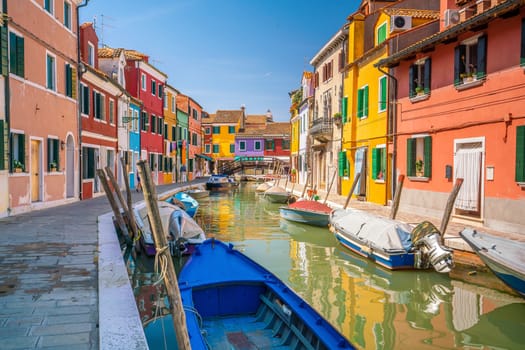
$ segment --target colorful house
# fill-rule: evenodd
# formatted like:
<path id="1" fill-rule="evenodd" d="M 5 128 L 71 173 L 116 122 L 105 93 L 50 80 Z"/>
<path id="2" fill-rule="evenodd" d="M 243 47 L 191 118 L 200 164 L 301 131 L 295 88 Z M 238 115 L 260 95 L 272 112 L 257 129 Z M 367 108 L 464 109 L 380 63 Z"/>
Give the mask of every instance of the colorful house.
<path id="1" fill-rule="evenodd" d="M 202 132 L 201 128 L 202 116 L 202 107 L 192 98 L 183 94 L 179 94 L 177 98 L 180 102 L 181 108 L 187 108 L 188 119 L 187 126 L 188 132 L 186 141 L 187 145 L 187 172 L 188 180 L 191 180 L 197 172 L 203 173 L 203 162 L 198 160 L 203 158 L 196 156 L 202 152 Z M 199 162 L 199 166 L 197 166 L 197 162 Z"/>
<path id="2" fill-rule="evenodd" d="M 140 159 L 140 133 L 140 119 L 142 104 L 140 100 L 131 97 L 129 105 L 127 120 L 123 119 L 127 124 L 129 128 L 129 154 L 127 163 L 128 165 L 128 169 L 130 188 L 135 190 L 137 183 L 137 178 L 138 174 L 136 171 L 136 164 Z"/>
<path id="3" fill-rule="evenodd" d="M 307 180 L 307 174 L 310 169 L 310 152 L 311 140 L 309 136 L 310 124 L 314 110 L 314 77 L 312 72 L 308 72 L 304 71 L 301 82 L 302 100 L 298 107 L 299 116 L 298 117 L 298 137 L 299 141 L 298 148 L 298 159 L 296 167 L 298 174 L 298 183 L 305 184 Z M 333 123 L 337 125 L 335 118 Z"/>
<path id="4" fill-rule="evenodd" d="M 268 123 L 262 133 L 263 138 L 264 136 L 264 156 L 276 159 L 286 164 L 289 164 L 290 156 L 290 122 L 275 122 L 273 123 Z"/>
<path id="5" fill-rule="evenodd" d="M 416 213 L 441 217 L 454 182 L 461 177 L 464 181 L 454 205 L 453 218 L 474 225 L 483 225 L 493 229 L 523 233 L 525 228 L 525 218 L 522 214 L 525 203 L 525 120 L 522 112 L 525 108 L 524 92 L 525 38 L 525 8 L 521 1 L 465 1 L 458 5 L 453 1 L 441 1 L 441 31 L 425 39 L 408 46 L 391 46 L 388 57 L 377 64 L 390 70 L 397 80 L 396 138 L 393 146 L 396 150 L 399 173 L 408 175 L 403 188 L 400 208 Z"/>
<path id="6" fill-rule="evenodd" d="M 118 123 L 117 102 L 118 96 L 122 93 L 120 85 L 98 68 L 98 38 L 93 27 L 92 23 L 84 23 L 80 29 L 80 57 L 85 70 L 81 76 L 80 93 L 82 162 L 81 167 L 82 178 L 81 199 L 87 199 L 104 192 L 95 170 L 109 167 L 113 174 L 117 174 L 118 162 L 117 154 L 118 148 L 117 123 Z"/>
<path id="7" fill-rule="evenodd" d="M 165 134 L 164 136 L 165 140 L 165 155 L 166 163 L 164 167 L 165 170 L 164 175 L 164 183 L 171 183 L 176 181 L 176 172 L 177 142 L 177 109 L 176 98 L 179 93 L 179 91 L 167 83 L 164 93 L 164 110 Z"/>
<path id="8" fill-rule="evenodd" d="M 233 161 L 235 156 L 235 136 L 241 127 L 241 122 L 245 122 L 245 110 L 243 106 L 240 110 L 219 110 L 214 114 L 210 114 L 210 118 L 204 124 L 205 128 L 211 128 L 211 155 L 215 162 L 214 173 L 227 162 Z"/>
<path id="9" fill-rule="evenodd" d="M 78 148 L 79 140 L 76 85 L 77 79 L 77 7 L 81 1 L 70 1 L 62 3 L 8 0 L 0 4 L 4 20 L 0 22 L 1 55 L 0 87 L 2 91 L 0 114 L 0 196 L 0 217 L 61 204 L 78 199 Z"/>
<path id="10" fill-rule="evenodd" d="M 337 156 L 340 152 L 341 146 L 341 123 L 337 122 L 337 115 L 341 113 L 343 94 L 343 87 L 345 59 L 345 50 L 348 34 L 348 29 L 346 23 L 316 54 L 309 63 L 314 67 L 314 85 L 315 89 L 312 120 L 309 129 L 311 156 L 311 181 L 320 189 L 327 190 L 333 174 L 338 171 Z"/>
<path id="11" fill-rule="evenodd" d="M 184 166 L 186 169 L 186 176 L 188 172 L 189 145 L 188 140 L 189 130 L 189 100 L 178 94 L 176 100 L 177 107 L 176 111 L 177 117 L 177 133 L 176 137 L 177 143 L 177 158 L 176 165 L 177 177 L 177 181 L 180 182 L 182 178 L 181 175 L 181 168 Z"/>
<path id="12" fill-rule="evenodd" d="M 397 45 L 399 37 L 414 42 L 432 32 L 432 26 L 426 26 L 424 30 L 418 31 L 414 29 L 439 17 L 439 1 L 417 1 L 407 0 L 398 2 L 385 4 L 371 13 L 367 1 L 363 1 L 359 10 L 349 18 L 348 62 L 347 60 L 344 96 L 342 103 L 342 121 L 344 125 L 342 140 L 342 149 L 339 155 L 339 173 L 343 178 L 343 193 L 347 193 L 359 172 L 360 177 L 354 192 L 357 196 L 365 200 L 384 205 L 392 198 L 392 158 L 394 154 L 388 134 L 390 124 L 389 113 L 390 108 L 389 97 L 388 72 L 375 66 L 376 62 L 387 57 L 389 45 Z"/>

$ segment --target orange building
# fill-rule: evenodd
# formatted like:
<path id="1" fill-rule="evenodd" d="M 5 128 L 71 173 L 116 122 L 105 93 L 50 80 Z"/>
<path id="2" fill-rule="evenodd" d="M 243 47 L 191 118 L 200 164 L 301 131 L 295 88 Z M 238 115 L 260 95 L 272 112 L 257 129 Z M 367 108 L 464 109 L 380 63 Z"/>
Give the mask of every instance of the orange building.
<path id="1" fill-rule="evenodd" d="M 523 233 L 525 229 L 525 218 L 522 214 L 525 206 L 525 102 L 523 98 L 525 91 L 525 9 L 521 1 L 462 1 L 459 8 L 453 0 L 441 2 L 441 31 L 410 46 L 392 45 L 389 57 L 379 61 L 378 66 L 389 67 L 397 83 L 397 100 L 395 114 L 394 150 L 397 174 L 407 174 L 400 207 L 411 212 L 441 217 L 455 179 L 463 178 L 464 182 L 454 205 L 453 218 L 499 230 Z"/>
<path id="2" fill-rule="evenodd" d="M 1 63 L 2 107 L 0 111 L 0 193 L 0 216 L 6 216 L 62 203 L 78 199 L 78 151 L 77 76 L 77 7 L 81 1 L 55 2 L 7 0 L 0 5 L 4 19 L 1 23 L 0 32 L 2 44 Z"/>

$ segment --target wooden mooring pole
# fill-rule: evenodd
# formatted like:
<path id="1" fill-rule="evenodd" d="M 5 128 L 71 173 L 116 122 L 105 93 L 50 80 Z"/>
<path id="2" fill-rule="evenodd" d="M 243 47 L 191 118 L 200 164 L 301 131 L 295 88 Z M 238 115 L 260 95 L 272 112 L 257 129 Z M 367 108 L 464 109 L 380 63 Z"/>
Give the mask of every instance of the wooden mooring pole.
<path id="1" fill-rule="evenodd" d="M 344 206 L 343 209 L 346 209 L 352 196 L 355 189 L 360 178 L 361 173 L 359 172 L 360 173 L 356 173 L 354 181 L 348 195 Z"/>
<path id="2" fill-rule="evenodd" d="M 337 170 L 338 169 L 334 170 L 334 174 L 333 175 L 327 192 L 323 204 L 326 204 L 327 201 L 332 187 L 335 180 L 336 174 L 337 174 Z"/>
<path id="3" fill-rule="evenodd" d="M 394 196 L 393 204 L 391 209 L 390 218 L 391 219 L 395 219 L 398 211 L 401 195 L 402 190 L 405 176 L 401 174 L 398 178 L 398 182 Z"/>
<path id="4" fill-rule="evenodd" d="M 457 178 L 454 186 L 449 196 L 442 219 L 440 227 L 441 236 L 441 240 L 443 244 L 445 234 L 450 218 L 455 201 L 464 180 L 463 178 Z"/>
<path id="5" fill-rule="evenodd" d="M 160 263 L 161 268 L 165 269 L 162 273 L 166 290 L 170 305 L 171 312 L 179 350 L 191 350 L 189 336 L 187 331 L 185 314 L 183 309 L 177 277 L 168 245 L 167 239 L 163 229 L 158 207 L 156 189 L 154 185 L 149 167 L 146 161 L 142 160 L 137 162 L 139 174 L 142 180 L 143 191 L 153 234 L 157 253 L 156 258 Z"/>

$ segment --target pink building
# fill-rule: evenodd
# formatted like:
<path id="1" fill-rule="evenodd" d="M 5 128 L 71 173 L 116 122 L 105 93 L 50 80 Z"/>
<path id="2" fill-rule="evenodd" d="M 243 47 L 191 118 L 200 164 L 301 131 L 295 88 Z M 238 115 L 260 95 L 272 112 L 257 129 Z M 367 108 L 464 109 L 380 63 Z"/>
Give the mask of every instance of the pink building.
<path id="1" fill-rule="evenodd" d="M 76 8 L 82 1 L 56 2 L 7 0 L 0 5 L 5 16 L 1 29 L 2 42 L 10 43 L 1 48 L 1 57 L 8 60 L 2 62 L 0 84 L 2 93 L 0 113 L 0 189 L 0 217 L 58 204 L 78 198 L 78 146 L 77 79 L 77 27 Z"/>
<path id="2" fill-rule="evenodd" d="M 397 81 L 397 100 L 394 119 L 394 152 L 397 156 L 395 168 L 399 174 L 407 174 L 400 203 L 405 210 L 440 217 L 446 206 L 447 198 L 456 179 L 461 178 L 465 180 L 454 205 L 453 218 L 471 225 L 479 225 L 500 230 L 523 233 L 525 229 L 523 210 L 525 206 L 525 114 L 525 77 L 524 73 L 525 55 L 525 9 L 521 1 L 465 1 L 441 0 L 441 28 L 439 32 L 414 44 L 404 45 L 403 34 L 397 38 L 389 57 L 378 64 L 390 68 Z"/>
<path id="3" fill-rule="evenodd" d="M 95 170 L 109 167 L 116 177 L 118 162 L 117 163 L 118 147 L 117 127 L 118 123 L 117 101 L 122 92 L 121 87 L 98 68 L 98 38 L 93 27 L 92 23 L 84 23 L 80 29 L 80 53 L 83 70 L 81 77 L 80 92 L 81 133 L 82 153 L 81 176 L 82 176 L 81 199 L 92 198 L 97 193 L 104 194 L 103 190 Z"/>

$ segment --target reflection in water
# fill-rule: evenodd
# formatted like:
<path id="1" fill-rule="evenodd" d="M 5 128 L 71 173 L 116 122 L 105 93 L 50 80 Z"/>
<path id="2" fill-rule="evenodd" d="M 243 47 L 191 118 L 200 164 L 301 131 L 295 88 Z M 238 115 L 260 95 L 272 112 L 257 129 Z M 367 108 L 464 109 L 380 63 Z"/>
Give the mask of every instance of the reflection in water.
<path id="1" fill-rule="evenodd" d="M 500 292 L 451 279 L 447 276 L 433 271 L 391 271 L 343 249 L 329 230 L 287 221 L 279 217 L 279 204 L 272 204 L 255 194 L 256 183 L 242 184 L 237 192 L 212 194 L 207 202 L 201 203 L 199 222 L 208 235 L 234 244 L 240 250 L 273 272 L 307 300 L 360 349 L 468 349 L 477 348 L 522 349 L 525 339 L 522 333 L 525 328 L 525 300 Z M 156 304 L 161 306 L 161 314 L 167 314 L 165 295 L 162 288 L 152 285 L 153 276 L 148 266 L 137 263 L 133 278 L 137 300 L 143 321 L 147 325 L 146 332 L 151 349 L 174 341 L 171 319 L 151 323 Z"/>

